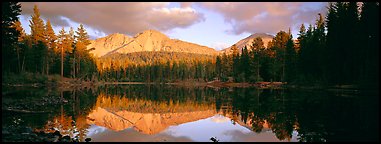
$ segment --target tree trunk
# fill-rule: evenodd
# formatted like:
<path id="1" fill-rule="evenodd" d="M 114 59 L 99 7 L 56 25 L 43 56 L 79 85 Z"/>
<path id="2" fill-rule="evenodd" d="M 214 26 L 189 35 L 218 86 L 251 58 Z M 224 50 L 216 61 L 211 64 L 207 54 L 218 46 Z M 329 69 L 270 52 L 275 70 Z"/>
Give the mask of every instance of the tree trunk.
<path id="1" fill-rule="evenodd" d="M 21 70 L 20 60 L 19 51 L 19 46 L 16 46 L 17 57 L 18 61 L 18 71 L 20 74 Z"/>
<path id="2" fill-rule="evenodd" d="M 78 55 L 78 59 L 76 67 L 77 65 L 76 74 L 78 77 L 80 74 L 79 75 L 80 71 L 80 57 Z"/>
<path id="3" fill-rule="evenodd" d="M 73 78 L 77 77 L 76 76 L 75 74 L 76 72 L 75 62 L 76 58 L 75 60 L 75 54 L 73 54 L 74 58 L 73 63 Z"/>
<path id="4" fill-rule="evenodd" d="M 24 72 L 24 71 L 25 67 L 24 69 L 25 58 L 25 54 L 24 54 L 21 66 L 21 71 Z"/>
<path id="5" fill-rule="evenodd" d="M 259 79 L 259 58 L 256 59 L 258 59 L 257 62 L 257 80 L 256 81 L 260 80 Z"/>
<path id="6" fill-rule="evenodd" d="M 61 78 L 63 78 L 63 47 L 61 47 Z"/>
<path id="7" fill-rule="evenodd" d="M 46 74 L 49 75 L 49 59 L 47 55 L 46 62 Z"/>

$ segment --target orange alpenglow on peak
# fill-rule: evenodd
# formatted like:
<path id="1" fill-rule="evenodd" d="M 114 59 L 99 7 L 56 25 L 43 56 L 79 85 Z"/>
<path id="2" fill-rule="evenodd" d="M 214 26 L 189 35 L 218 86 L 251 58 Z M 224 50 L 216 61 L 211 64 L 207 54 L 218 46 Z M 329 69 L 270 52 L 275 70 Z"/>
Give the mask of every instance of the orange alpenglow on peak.
<path id="1" fill-rule="evenodd" d="M 115 53 L 124 54 L 136 52 L 152 51 L 165 52 L 175 52 L 192 53 L 199 54 L 214 55 L 219 53 L 215 49 L 188 42 L 183 41 L 179 40 L 171 39 L 167 36 L 159 31 L 155 30 L 147 30 L 137 34 L 131 38 L 125 35 L 117 33 L 112 34 L 108 36 L 91 41 L 91 43 L 88 47 L 88 49 L 95 48 L 95 50 L 91 51 L 96 57 L 101 57 L 106 55 Z"/>

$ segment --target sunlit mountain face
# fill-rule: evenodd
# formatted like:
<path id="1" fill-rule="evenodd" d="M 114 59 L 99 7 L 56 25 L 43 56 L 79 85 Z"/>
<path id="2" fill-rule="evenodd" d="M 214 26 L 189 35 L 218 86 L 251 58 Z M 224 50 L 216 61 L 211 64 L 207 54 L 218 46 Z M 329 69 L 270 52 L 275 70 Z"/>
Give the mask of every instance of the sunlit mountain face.
<path id="1" fill-rule="evenodd" d="M 113 54 L 124 54 L 138 52 L 178 52 L 200 54 L 215 55 L 218 53 L 215 49 L 188 42 L 183 41 L 175 39 L 171 39 L 167 36 L 159 31 L 155 30 L 146 30 L 137 34 L 133 38 L 126 35 L 117 33 L 111 34 L 105 37 L 100 38 L 95 40 L 92 40 L 90 45 L 87 46 L 88 49 L 95 48 L 91 52 L 97 57 L 107 56 Z"/>

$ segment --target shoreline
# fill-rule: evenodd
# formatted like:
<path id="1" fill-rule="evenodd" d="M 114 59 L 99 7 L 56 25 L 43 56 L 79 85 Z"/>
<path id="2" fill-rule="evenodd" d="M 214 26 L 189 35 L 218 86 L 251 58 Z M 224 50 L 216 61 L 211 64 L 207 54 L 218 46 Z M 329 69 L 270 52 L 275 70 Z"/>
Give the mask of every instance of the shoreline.
<path id="1" fill-rule="evenodd" d="M 223 82 L 215 80 L 213 81 L 207 81 L 194 79 L 176 80 L 169 82 L 130 82 L 106 81 L 90 80 L 86 80 L 78 78 L 70 78 L 64 77 L 62 78 L 58 75 L 50 75 L 43 79 L 38 79 L 38 76 L 25 76 L 18 79 L 17 80 L 2 82 L 2 86 L 17 87 L 43 87 L 63 89 L 73 89 L 90 87 L 95 87 L 105 85 L 161 85 L 163 84 L 168 85 L 188 87 L 200 87 L 223 88 L 234 88 L 232 87 L 244 88 L 253 87 L 259 89 L 294 89 L 327 90 L 331 91 L 342 90 L 348 91 L 369 90 L 369 89 L 360 88 L 358 85 L 327 85 L 302 85 L 288 84 L 284 82 L 258 82 L 254 83 L 242 82 Z M 13 77 L 17 77 L 15 74 Z"/>

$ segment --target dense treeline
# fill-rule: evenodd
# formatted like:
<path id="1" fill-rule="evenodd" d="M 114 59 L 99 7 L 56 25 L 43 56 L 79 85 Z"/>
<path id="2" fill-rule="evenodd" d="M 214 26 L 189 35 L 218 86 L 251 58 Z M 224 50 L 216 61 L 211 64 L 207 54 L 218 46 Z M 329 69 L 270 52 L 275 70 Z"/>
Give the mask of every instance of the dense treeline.
<path id="1" fill-rule="evenodd" d="M 247 82 L 270 81 L 278 81 L 303 85 L 308 84 L 335 85 L 352 84 L 378 87 L 379 58 L 379 31 L 379 2 L 341 2 L 329 3 L 327 17 L 318 14 L 315 24 L 311 24 L 307 27 L 302 24 L 297 39 L 293 39 L 290 30 L 278 32 L 265 48 L 264 43 L 259 37 L 254 40 L 252 46 L 248 48 L 244 48 L 240 51 L 234 44 L 231 49 L 231 54 L 222 54 L 216 57 L 203 55 L 167 52 L 144 52 L 119 55 L 108 55 L 96 60 L 89 53 L 87 47 L 89 43 L 88 36 L 82 24 L 75 32 L 72 27 L 68 33 L 63 28 L 56 36 L 48 19 L 46 23 L 41 19 L 37 6 L 34 7 L 34 13 L 30 19 L 31 35 L 25 34 L 17 17 L 21 11 L 21 5 L 14 2 L 4 2 L 2 8 L 2 36 L 2 67 L 3 73 L 19 73 L 28 72 L 44 74 L 62 74 L 66 77 L 100 79 L 107 81 L 119 81 L 166 82 L 180 80 L 195 79 L 207 81 L 217 78 L 223 81 Z"/>
<path id="2" fill-rule="evenodd" d="M 37 5 L 35 5 L 33 14 L 30 21 L 31 34 L 29 35 L 25 33 L 17 16 L 20 15 L 21 9 L 21 5 L 15 2 L 3 2 L 2 27 L 3 28 L 2 35 L 2 65 L 3 74 L 10 73 L 23 73 L 27 72 L 36 73 L 47 75 L 52 74 L 61 74 L 66 77 L 81 78 L 90 78 L 96 70 L 95 61 L 87 49 L 87 46 L 90 42 L 87 33 L 82 24 L 78 28 L 75 32 L 72 27 L 69 32 L 66 32 L 64 28 L 56 35 L 49 20 L 47 20 L 45 24 L 40 15 Z"/>
<path id="3" fill-rule="evenodd" d="M 328 85 L 357 84 L 365 86 L 373 86 L 378 87 L 379 58 L 379 17 L 378 13 L 379 9 L 379 2 L 363 2 L 360 10 L 357 2 L 339 2 L 335 3 L 330 3 L 328 9 L 328 16 L 325 18 L 319 13 L 315 25 L 311 25 L 307 28 L 302 24 L 300 28 L 299 35 L 295 43 L 290 34 L 283 31 L 278 32 L 271 42 L 269 42 L 268 47 L 264 48 L 262 39 L 258 38 L 254 40 L 250 53 L 246 47 L 239 53 L 237 48 L 233 46 L 231 55 L 224 54 L 216 58 L 216 70 L 217 76 L 223 80 L 228 80 L 227 77 L 233 77 L 236 82 L 278 81 L 302 84 L 321 84 Z"/>
<path id="4" fill-rule="evenodd" d="M 289 69 L 295 67 L 295 63 L 296 61 L 295 57 L 296 55 L 294 43 L 292 39 L 292 35 L 288 32 L 280 31 L 268 45 L 268 48 L 265 48 L 263 43 L 262 38 L 258 37 L 254 40 L 250 50 L 248 48 L 244 47 L 240 53 L 238 49 L 234 44 L 232 47 L 230 56 L 224 53 L 216 58 L 216 72 L 220 79 L 224 81 L 228 80 L 228 77 L 233 77 L 235 82 L 246 82 L 269 81 L 280 81 L 291 80 L 293 75 L 291 75 L 294 69 Z"/>
<path id="5" fill-rule="evenodd" d="M 118 54 L 110 55 L 102 57 L 97 61 L 97 65 L 100 79 L 108 81 L 128 81 L 151 82 L 169 82 L 179 80 L 196 79 L 204 81 L 208 81 L 215 77 L 214 69 L 215 63 L 214 56 L 208 55 L 187 53 L 171 52 L 136 52 L 134 53 L 122 54 Z"/>

